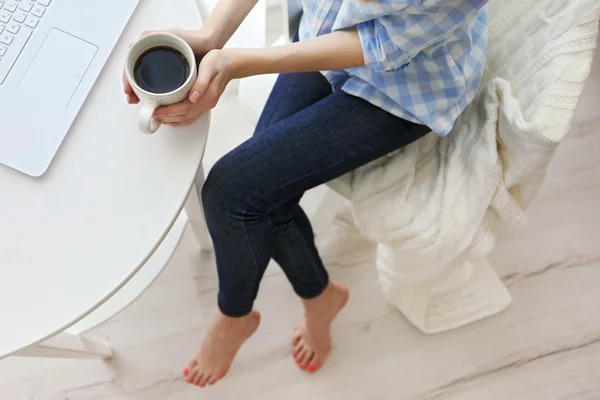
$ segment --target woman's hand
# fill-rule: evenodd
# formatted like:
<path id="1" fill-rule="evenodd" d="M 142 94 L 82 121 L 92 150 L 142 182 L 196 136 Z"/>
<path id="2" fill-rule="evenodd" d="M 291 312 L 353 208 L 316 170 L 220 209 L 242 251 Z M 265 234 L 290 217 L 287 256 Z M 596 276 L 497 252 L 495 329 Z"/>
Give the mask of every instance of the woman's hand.
<path id="1" fill-rule="evenodd" d="M 210 51 L 217 47 L 214 41 L 208 33 L 202 30 L 167 29 L 162 31 L 174 34 L 178 36 L 187 42 L 193 50 L 197 57 L 200 58 Z M 139 99 L 134 93 L 130 84 L 126 77 L 125 73 L 123 73 L 123 84 L 124 92 L 127 97 L 127 102 L 130 104 L 135 104 L 139 103 Z M 141 36 L 144 36 L 150 33 L 157 32 L 161 32 L 159 31 L 144 31 Z"/>
<path id="2" fill-rule="evenodd" d="M 226 87 L 233 77 L 233 65 L 232 60 L 227 50 L 211 50 L 202 59 L 198 68 L 198 77 L 186 100 L 177 104 L 158 108 L 154 111 L 154 118 L 162 123 L 173 126 L 183 126 L 191 124 L 205 112 L 215 107 Z"/>

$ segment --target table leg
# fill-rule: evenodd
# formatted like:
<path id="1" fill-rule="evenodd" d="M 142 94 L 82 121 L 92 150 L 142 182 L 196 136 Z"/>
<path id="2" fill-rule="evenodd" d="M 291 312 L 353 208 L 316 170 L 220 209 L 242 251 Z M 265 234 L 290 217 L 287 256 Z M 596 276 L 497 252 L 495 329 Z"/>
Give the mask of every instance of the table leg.
<path id="1" fill-rule="evenodd" d="M 21 357 L 56 358 L 87 359 L 106 359 L 112 357 L 112 351 L 108 343 L 79 336 L 63 332 L 44 342 L 29 347 L 18 352 L 12 355 Z"/>
<path id="2" fill-rule="evenodd" d="M 196 176 L 194 185 L 187 200 L 185 207 L 185 211 L 188 217 L 190 224 L 197 239 L 202 249 L 207 250 L 213 250 L 212 242 L 207 228 L 200 194 L 204 183 L 205 178 L 203 168 L 201 167 Z"/>

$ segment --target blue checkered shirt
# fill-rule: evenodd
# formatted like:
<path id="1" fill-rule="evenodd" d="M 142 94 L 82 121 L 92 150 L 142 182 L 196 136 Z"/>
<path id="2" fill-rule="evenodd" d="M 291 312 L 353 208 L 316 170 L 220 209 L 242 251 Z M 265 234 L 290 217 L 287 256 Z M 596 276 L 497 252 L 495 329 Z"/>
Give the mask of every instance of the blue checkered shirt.
<path id="1" fill-rule="evenodd" d="M 366 66 L 340 71 L 322 71 L 335 90 L 341 90 L 364 99 L 381 108 L 404 119 L 427 126 L 440 136 L 445 136 L 451 131 L 456 120 L 473 99 L 478 89 L 485 64 L 487 44 L 487 0 L 303 0 L 304 13 L 300 26 L 299 38 L 303 40 L 355 26 L 360 36 Z"/>

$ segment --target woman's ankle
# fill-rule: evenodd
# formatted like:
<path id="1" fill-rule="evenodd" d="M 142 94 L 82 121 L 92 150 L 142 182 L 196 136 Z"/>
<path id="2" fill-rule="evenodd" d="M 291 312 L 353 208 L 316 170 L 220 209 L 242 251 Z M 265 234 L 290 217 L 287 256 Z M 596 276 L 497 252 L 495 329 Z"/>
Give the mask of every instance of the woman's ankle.
<path id="1" fill-rule="evenodd" d="M 330 318 L 331 313 L 337 314 L 340 308 L 344 306 L 348 298 L 348 290 L 346 286 L 340 283 L 334 282 L 330 282 L 322 293 L 318 296 L 312 299 L 303 299 L 303 303 L 307 316 L 316 316 L 314 317 L 322 316 L 326 319 Z"/>

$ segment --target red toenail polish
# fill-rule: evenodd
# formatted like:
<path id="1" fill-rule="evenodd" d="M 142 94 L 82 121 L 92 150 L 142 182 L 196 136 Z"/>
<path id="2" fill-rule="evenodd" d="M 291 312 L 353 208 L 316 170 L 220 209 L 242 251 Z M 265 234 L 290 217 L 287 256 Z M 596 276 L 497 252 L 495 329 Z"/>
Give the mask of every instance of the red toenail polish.
<path id="1" fill-rule="evenodd" d="M 305 370 L 307 367 L 303 365 L 299 365 L 302 370 Z"/>
<path id="2" fill-rule="evenodd" d="M 187 377 L 189 374 L 189 369 L 187 368 L 186 367 L 183 371 L 183 375 Z"/>
<path id="3" fill-rule="evenodd" d="M 316 367 L 313 365 L 308 365 L 307 369 L 306 370 L 311 373 L 315 371 Z"/>

